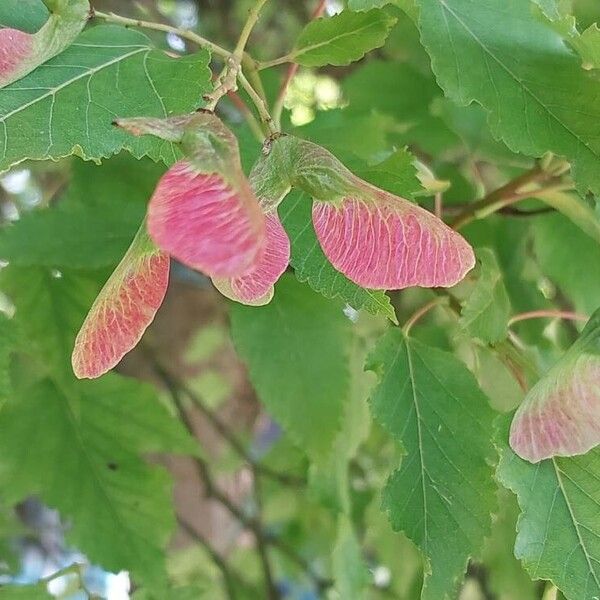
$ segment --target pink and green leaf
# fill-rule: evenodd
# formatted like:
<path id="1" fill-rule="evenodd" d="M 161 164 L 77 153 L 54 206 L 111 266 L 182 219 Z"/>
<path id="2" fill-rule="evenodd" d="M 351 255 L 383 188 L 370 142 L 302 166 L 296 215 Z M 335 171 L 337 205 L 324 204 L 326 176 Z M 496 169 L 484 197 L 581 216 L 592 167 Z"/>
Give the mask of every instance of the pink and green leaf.
<path id="1" fill-rule="evenodd" d="M 101 291 L 90 310 L 76 338 L 72 358 L 72 364 L 75 375 L 79 378 L 97 378 L 115 366 L 125 354 L 135 347 L 150 324 L 163 301 L 168 285 L 170 264 L 168 255 L 157 249 L 147 235 L 145 225 L 142 225 L 129 249 Z"/>
<path id="2" fill-rule="evenodd" d="M 597 350 L 599 328 L 594 315 L 578 340 L 567 352 L 562 359 L 547 372 L 529 392 L 515 414 L 510 431 L 510 446 L 520 457 L 533 463 L 555 456 L 571 456 L 584 454 L 600 443 L 600 355 Z"/>
<path id="3" fill-rule="evenodd" d="M 47 21 L 38 32 L 31 34 L 16 29 L 8 28 L 0 29 L 0 89 L 20 79 L 67 48 L 75 39 L 83 29 L 89 17 L 90 8 L 88 0 L 69 0 L 58 2 L 46 2 L 52 11 Z"/>
<path id="4" fill-rule="evenodd" d="M 266 244 L 264 252 L 258 262 L 250 272 L 243 276 L 229 279 L 213 279 L 214 286 L 225 296 L 239 303 L 256 306 L 261 306 L 269 303 L 273 297 L 275 284 L 287 268 L 290 258 L 290 241 L 276 212 L 266 214 Z"/>

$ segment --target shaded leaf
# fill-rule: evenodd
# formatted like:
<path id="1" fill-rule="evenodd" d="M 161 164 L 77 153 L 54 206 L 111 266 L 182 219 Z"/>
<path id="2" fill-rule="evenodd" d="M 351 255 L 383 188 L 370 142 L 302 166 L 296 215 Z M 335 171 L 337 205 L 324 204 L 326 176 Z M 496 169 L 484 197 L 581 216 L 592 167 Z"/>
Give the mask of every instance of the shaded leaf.
<path id="1" fill-rule="evenodd" d="M 141 383 L 110 375 L 96 382 L 56 383 L 47 379 L 21 389 L 4 404 L 0 413 L 0 428 L 3 433 L 0 440 L 0 479 L 5 500 L 16 503 L 35 493 L 73 523 L 67 534 L 71 542 L 88 555 L 91 560 L 114 572 L 129 568 L 146 581 L 160 581 L 165 577 L 163 553 L 175 525 L 171 504 L 171 479 L 162 468 L 147 466 L 139 456 L 139 452 L 160 451 L 195 452 L 195 446 L 178 422 L 169 416 L 150 388 Z"/>
<path id="2" fill-rule="evenodd" d="M 351 340 L 350 321 L 345 317 L 339 304 L 328 301 L 296 281 L 292 276 L 286 275 L 278 282 L 273 302 L 263 307 L 248 307 L 237 304 L 231 307 L 232 336 L 237 350 L 248 367 L 250 378 L 260 398 L 270 412 L 288 431 L 291 438 L 317 462 L 323 461 L 332 449 L 334 439 L 339 428 L 349 391 L 348 346 Z"/>
<path id="3" fill-rule="evenodd" d="M 369 583 L 369 573 L 363 560 L 361 546 L 349 518 L 341 514 L 338 518 L 338 529 L 336 541 L 332 556 L 333 573 L 335 582 L 335 589 L 342 600 L 362 600 L 365 596 L 365 590 Z"/>

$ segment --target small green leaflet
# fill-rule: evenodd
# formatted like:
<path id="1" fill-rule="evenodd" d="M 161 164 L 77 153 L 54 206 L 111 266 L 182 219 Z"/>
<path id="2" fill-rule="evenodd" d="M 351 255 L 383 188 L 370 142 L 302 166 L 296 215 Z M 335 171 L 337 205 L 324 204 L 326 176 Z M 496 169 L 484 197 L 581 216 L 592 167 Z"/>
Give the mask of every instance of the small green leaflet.
<path id="1" fill-rule="evenodd" d="M 72 523 L 67 535 L 73 544 L 87 554 L 92 561 L 111 571 L 130 569 L 139 577 L 150 582 L 159 582 L 165 577 L 163 553 L 175 525 L 171 504 L 171 483 L 169 475 L 161 468 L 148 466 L 138 455 L 149 451 L 194 452 L 195 447 L 179 423 L 170 416 L 149 387 L 141 383 L 113 375 L 108 375 L 94 382 L 57 383 L 47 379 L 21 389 L 4 404 L 0 411 L 0 482 L 6 502 L 16 503 L 35 493 Z"/>
<path id="2" fill-rule="evenodd" d="M 372 314 L 382 314 L 393 322 L 397 322 L 394 310 L 387 295 L 381 291 L 366 290 L 355 284 L 335 269 L 329 262 L 322 251 L 312 225 L 311 208 L 312 202 L 309 196 L 303 192 L 296 190 L 290 193 L 279 208 L 279 215 L 289 237 L 292 247 L 291 264 L 299 281 L 308 283 L 312 289 L 331 299 L 339 298 L 357 310 L 363 309 Z"/>
<path id="3" fill-rule="evenodd" d="M 476 251 L 479 267 L 479 277 L 462 310 L 460 321 L 461 327 L 469 332 L 469 334 L 487 343 L 495 343 L 506 337 L 508 320 L 510 316 L 511 308 L 507 292 L 502 279 L 502 274 L 493 251 L 487 248 L 481 248 Z"/>
<path id="4" fill-rule="evenodd" d="M 538 157 L 548 151 L 572 160 L 574 177 L 580 189 L 600 193 L 600 138 L 597 133 L 600 120 L 600 108 L 596 100 L 600 94 L 600 81 L 595 74 L 581 68 L 580 59 L 563 43 L 560 35 L 533 13 L 530 2 L 518 0 L 417 0 L 420 11 L 419 25 L 423 42 L 432 59 L 432 67 L 440 84 L 450 98 L 461 104 L 468 104 L 475 100 L 490 112 L 489 121 L 494 136 L 503 140 L 512 150 Z M 549 75 L 553 85 L 548 85 Z"/>
<path id="5" fill-rule="evenodd" d="M 332 17 L 318 19 L 309 23 L 300 34 L 296 42 L 294 50 L 289 55 L 290 60 L 303 66 L 312 67 L 329 65 L 342 66 L 360 59 L 368 52 L 383 45 L 396 19 L 380 9 L 373 9 L 367 12 L 358 12 L 344 11 Z"/>
<path id="6" fill-rule="evenodd" d="M 382 506 L 388 514 L 394 530 L 403 531 L 420 549 L 428 564 L 421 596 L 422 600 L 440 600 L 453 597 L 459 577 L 463 574 L 469 557 L 478 552 L 491 528 L 491 515 L 496 509 L 496 499 L 492 464 L 495 458 L 492 437 L 493 413 L 472 375 L 461 361 L 450 354 L 407 337 L 395 327 L 383 336 L 367 361 L 366 368 L 377 373 L 380 381 L 371 398 L 372 415 L 402 445 L 406 452 L 399 469 L 392 474 L 383 493 Z"/>
<path id="7" fill-rule="evenodd" d="M 162 171 L 161 167 L 148 160 L 139 161 L 124 153 L 105 162 L 100 167 L 77 160 L 73 166 L 73 179 L 64 199 L 55 207 L 44 208 L 23 214 L 19 220 L 0 229 L 0 258 L 8 261 L 13 265 L 26 266 L 44 265 L 58 268 L 96 268 L 114 265 L 120 260 L 129 246 L 145 214 L 147 201 Z"/>
<path id="8" fill-rule="evenodd" d="M 231 305 L 231 321 L 232 335 L 237 351 L 248 367 L 250 378 L 261 400 L 269 411 L 289 433 L 290 437 L 316 462 L 324 462 L 333 448 L 333 442 L 339 429 L 349 391 L 348 349 L 351 343 L 351 322 L 343 315 L 341 304 L 329 301 L 298 282 L 291 275 L 284 275 L 276 286 L 274 300 L 264 307 L 250 307 L 239 304 Z"/>
<path id="9" fill-rule="evenodd" d="M 149 116 L 163 117 L 192 111 L 198 106 L 202 96 L 210 87 L 209 54 L 205 51 L 174 59 L 155 49 L 144 34 L 116 26 L 98 26 L 84 32 L 71 47 L 24 78 L 0 91 L 0 172 L 26 159 L 57 159 L 74 153 L 90 161 L 108 157 L 125 148 L 138 158 L 147 155 L 156 161 L 171 163 L 177 159 L 177 151 L 172 144 L 151 137 L 135 138 L 114 127 L 111 122 L 118 117 Z"/>
<path id="10" fill-rule="evenodd" d="M 548 459 L 534 465 L 519 458 L 509 447 L 507 442 L 510 418 L 503 417 L 500 441 L 501 457 L 497 472 L 500 482 L 517 494 L 521 512 L 515 549 L 515 556 L 521 560 L 533 579 L 549 579 L 562 591 L 568 600 L 595 600 L 600 594 L 600 524 L 598 517 L 600 510 L 600 488 L 598 484 L 600 471 L 600 447 L 578 457 Z"/>

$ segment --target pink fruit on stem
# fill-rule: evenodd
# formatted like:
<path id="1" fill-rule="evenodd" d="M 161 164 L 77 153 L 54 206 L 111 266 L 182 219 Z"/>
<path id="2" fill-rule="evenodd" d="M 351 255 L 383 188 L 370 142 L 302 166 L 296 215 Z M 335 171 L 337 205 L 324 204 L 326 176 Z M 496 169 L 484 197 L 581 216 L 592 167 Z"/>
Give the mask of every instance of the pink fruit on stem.
<path id="1" fill-rule="evenodd" d="M 167 119 L 121 119 L 115 123 L 135 135 L 150 134 L 180 144 L 186 158 L 172 166 L 160 181 L 148 206 L 148 231 L 157 246 L 183 263 L 212 277 L 222 278 L 239 277 L 251 272 L 261 259 L 265 249 L 265 219 L 258 202 L 242 170 L 236 138 L 213 113 L 202 112 L 192 115 Z"/>
<path id="2" fill-rule="evenodd" d="M 538 382 L 529 392 L 515 414 L 510 428 L 510 447 L 522 458 L 533 463 L 555 456 L 570 456 L 583 454 L 600 443 L 600 310 L 591 317 L 579 338 L 565 354 Z"/>
<path id="3" fill-rule="evenodd" d="M 254 170 L 261 189 L 277 203 L 289 186 L 301 188 L 313 198 L 313 222 L 316 234 L 324 253 L 333 266 L 356 284 L 373 289 L 400 289 L 412 286 L 431 287 L 450 287 L 459 282 L 475 265 L 474 252 L 465 239 L 432 214 L 411 202 L 375 187 L 357 177 L 329 152 L 316 144 L 290 136 L 284 136 L 269 142 L 268 154 Z"/>
<path id="4" fill-rule="evenodd" d="M 90 9 L 88 0 L 44 0 L 51 12 L 47 21 L 38 32 L 31 34 L 11 28 L 0 29 L 0 89 L 20 79 L 67 48 L 83 29 L 89 16 Z"/>
<path id="5" fill-rule="evenodd" d="M 472 247 L 457 233 L 432 214 L 409 201 L 360 182 L 355 193 L 350 193 L 337 202 L 313 202 L 313 221 L 318 240 L 325 254 L 334 267 L 357 284 L 370 289 L 400 289 L 413 286 L 428 287 L 451 287 L 460 281 L 476 265 Z"/>
<path id="6" fill-rule="evenodd" d="M 97 378 L 115 366 L 127 352 L 134 348 L 153 319 L 165 296 L 169 278 L 169 257 L 154 246 L 147 234 L 143 224 L 127 252 L 101 291 L 90 310 L 76 338 L 72 358 L 72 364 L 75 375 L 79 378 Z"/>
<path id="7" fill-rule="evenodd" d="M 222 294 L 231 299 L 247 305 L 261 306 L 270 303 L 274 293 L 274 285 L 286 269 L 290 259 L 290 241 L 280 221 L 276 211 L 266 215 L 266 245 L 265 250 L 260 260 L 249 273 L 240 277 L 228 279 L 213 279 L 214 285 Z"/>

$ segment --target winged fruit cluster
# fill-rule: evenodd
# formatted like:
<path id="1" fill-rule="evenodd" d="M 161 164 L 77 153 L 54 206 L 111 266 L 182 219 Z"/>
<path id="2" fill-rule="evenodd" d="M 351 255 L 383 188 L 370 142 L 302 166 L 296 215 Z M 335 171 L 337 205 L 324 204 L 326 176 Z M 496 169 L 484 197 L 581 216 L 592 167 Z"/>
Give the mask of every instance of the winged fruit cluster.
<path id="1" fill-rule="evenodd" d="M 135 118 L 119 120 L 116 124 L 135 135 L 152 135 L 180 145 L 185 158 L 171 167 L 159 182 L 149 203 L 147 217 L 134 242 L 96 299 L 76 339 L 72 363 L 77 377 L 97 377 L 116 365 L 123 355 L 136 345 L 161 304 L 168 284 L 169 256 L 211 277 L 218 290 L 231 299 L 250 305 L 264 305 L 272 299 L 276 282 L 289 264 L 290 242 L 277 214 L 277 207 L 292 188 L 302 189 L 313 199 L 312 219 L 320 245 L 333 266 L 357 284 L 374 289 L 399 289 L 411 286 L 448 287 L 460 281 L 476 262 L 470 244 L 440 220 L 417 205 L 379 189 L 356 177 L 328 151 L 313 143 L 287 135 L 271 139 L 247 179 L 242 170 L 236 137 L 212 112 L 203 112 L 166 119 Z"/>

